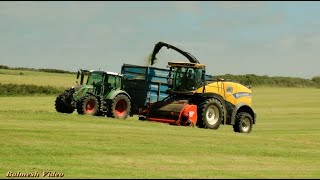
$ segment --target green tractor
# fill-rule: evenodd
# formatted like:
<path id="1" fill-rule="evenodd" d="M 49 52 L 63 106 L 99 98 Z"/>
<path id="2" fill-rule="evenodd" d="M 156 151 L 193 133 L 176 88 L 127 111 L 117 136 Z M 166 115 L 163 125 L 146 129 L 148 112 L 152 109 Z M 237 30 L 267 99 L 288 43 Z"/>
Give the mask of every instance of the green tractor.
<path id="1" fill-rule="evenodd" d="M 76 108 L 79 115 L 80 114 L 88 114 L 100 116 L 106 116 L 121 119 L 126 119 L 131 112 L 131 99 L 128 93 L 122 90 L 123 89 L 122 80 L 122 75 L 117 73 L 112 72 L 100 71 L 93 71 L 81 70 L 78 71 L 77 80 L 81 74 L 80 85 L 74 86 L 70 88 L 63 93 L 58 96 L 56 100 L 56 111 L 64 113 L 72 113 Z M 83 83 L 84 77 L 89 72 L 86 84 Z"/>
<path id="2" fill-rule="evenodd" d="M 96 73 L 100 73 L 99 79 L 93 83 L 93 87 L 92 91 L 88 91 L 78 100 L 76 104 L 77 112 L 81 114 L 103 115 L 119 119 L 126 119 L 131 113 L 131 98 L 129 94 L 123 90 L 122 75 L 114 72 L 96 71 Z"/>

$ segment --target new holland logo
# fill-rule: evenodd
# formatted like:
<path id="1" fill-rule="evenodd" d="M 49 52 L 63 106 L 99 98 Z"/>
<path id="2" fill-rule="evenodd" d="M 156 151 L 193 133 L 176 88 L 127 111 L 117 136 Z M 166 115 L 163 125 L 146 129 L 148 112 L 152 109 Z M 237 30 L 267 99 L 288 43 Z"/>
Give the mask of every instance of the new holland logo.
<path id="1" fill-rule="evenodd" d="M 236 99 L 247 96 L 251 96 L 251 93 L 243 92 L 239 92 L 241 93 L 236 93 L 232 95 L 236 98 Z"/>

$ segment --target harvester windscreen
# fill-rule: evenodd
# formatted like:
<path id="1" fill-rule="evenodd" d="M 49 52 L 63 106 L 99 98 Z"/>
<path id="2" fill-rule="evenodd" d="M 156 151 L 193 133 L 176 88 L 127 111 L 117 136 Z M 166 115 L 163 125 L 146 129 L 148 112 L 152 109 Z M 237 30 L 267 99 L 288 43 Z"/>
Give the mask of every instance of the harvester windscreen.
<path id="1" fill-rule="evenodd" d="M 202 69 L 186 67 L 174 67 L 173 70 L 174 74 L 173 79 L 173 86 L 172 90 L 174 91 L 183 92 L 188 92 L 193 91 L 199 88 L 202 84 L 202 78 L 201 80 L 202 74 Z"/>

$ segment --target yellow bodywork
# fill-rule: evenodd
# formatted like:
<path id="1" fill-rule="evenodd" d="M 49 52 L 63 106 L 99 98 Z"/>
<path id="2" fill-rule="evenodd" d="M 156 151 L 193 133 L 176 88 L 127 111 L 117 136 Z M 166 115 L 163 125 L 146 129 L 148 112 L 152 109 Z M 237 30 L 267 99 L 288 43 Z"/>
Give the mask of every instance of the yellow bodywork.
<path id="1" fill-rule="evenodd" d="M 219 82 L 214 82 L 206 85 L 204 93 L 213 93 L 221 95 L 227 101 L 236 106 L 240 103 L 243 103 L 249 106 L 253 105 L 252 104 L 252 100 L 251 95 L 252 91 L 248 88 L 240 84 L 232 82 L 227 82 L 217 81 Z M 202 87 L 193 92 L 198 93 L 202 93 L 204 87 Z"/>

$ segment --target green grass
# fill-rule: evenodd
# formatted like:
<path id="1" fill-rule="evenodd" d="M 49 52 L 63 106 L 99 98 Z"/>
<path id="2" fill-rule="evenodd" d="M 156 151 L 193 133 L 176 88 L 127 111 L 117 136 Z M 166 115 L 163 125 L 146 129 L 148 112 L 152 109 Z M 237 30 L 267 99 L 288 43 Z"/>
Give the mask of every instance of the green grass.
<path id="1" fill-rule="evenodd" d="M 54 105 L 55 96 L 31 97 L 0 97 L 0 178 L 6 178 L 7 171 L 28 173 L 37 172 L 49 171 L 63 173 L 65 178 L 320 178 L 320 113 L 319 109 L 320 101 L 320 89 L 304 88 L 253 88 L 254 108 L 257 114 L 257 123 L 250 134 L 241 134 L 233 132 L 232 126 L 222 126 L 217 130 L 212 130 L 174 126 L 154 122 L 140 121 L 135 117 L 124 120 L 120 120 L 101 117 L 83 116 L 75 114 L 62 114 L 55 112 Z"/>

